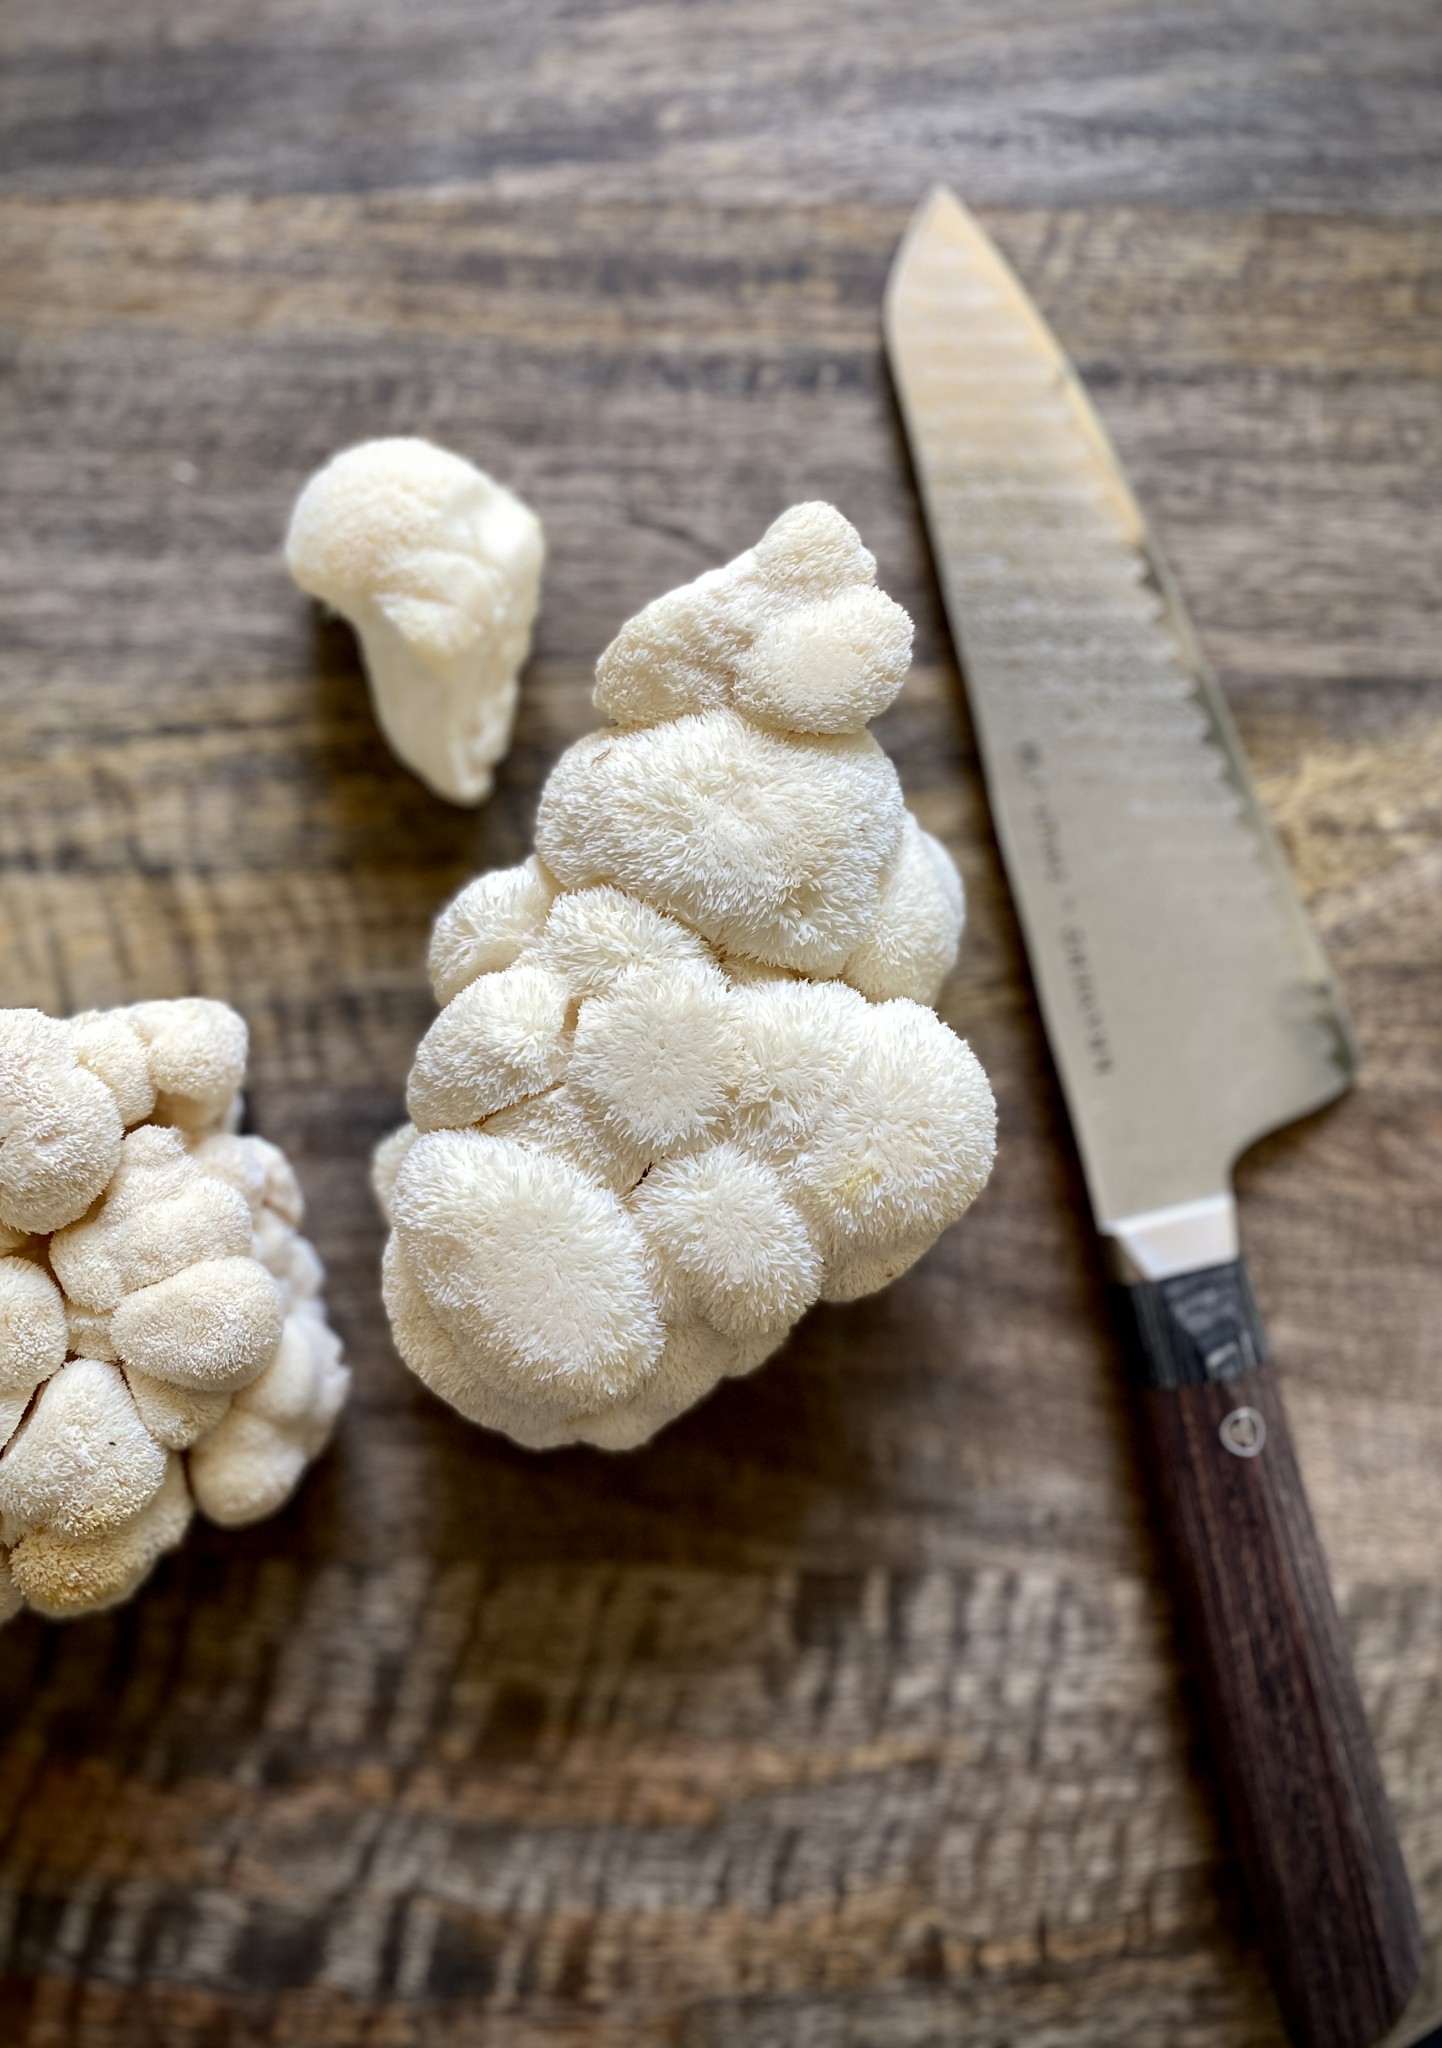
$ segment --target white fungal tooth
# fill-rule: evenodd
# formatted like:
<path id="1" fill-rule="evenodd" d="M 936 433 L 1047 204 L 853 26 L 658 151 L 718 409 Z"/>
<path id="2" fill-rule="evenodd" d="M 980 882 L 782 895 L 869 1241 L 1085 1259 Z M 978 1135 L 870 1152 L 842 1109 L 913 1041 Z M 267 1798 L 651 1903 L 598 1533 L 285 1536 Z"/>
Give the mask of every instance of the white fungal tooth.
<path id="1" fill-rule="evenodd" d="M 787 1200 L 775 1173 L 734 1144 L 720 1144 L 697 1156 L 669 1160 L 647 1176 L 631 1196 L 630 1209 L 657 1263 L 660 1296 L 668 1322 L 702 1320 L 729 1337 L 744 1338 L 791 1325 L 817 1297 L 821 1265 L 800 1215 Z"/>
<path id="2" fill-rule="evenodd" d="M 114 1363 L 116 1358 L 111 1331 L 111 1315 L 105 1312 L 88 1308 L 66 1296 L 64 1303 L 66 1330 L 66 1349 L 69 1356 L 91 1358 Z"/>
<path id="3" fill-rule="evenodd" d="M 145 1124 L 126 1136 L 114 1176 L 96 1211 L 53 1236 L 50 1247 L 51 1265 L 71 1301 L 100 1314 L 113 1311 L 127 1292 L 165 1279 L 199 1260 L 245 1253 L 252 1239 L 249 1206 L 239 1190 L 201 1171 L 179 1131 Z"/>
<path id="4" fill-rule="evenodd" d="M 569 1070 L 571 1084 L 622 1137 L 656 1156 L 717 1129 L 735 1082 L 739 1047 L 733 994 L 718 969 L 685 960 L 668 967 L 632 968 L 619 977 L 606 994 L 592 997 L 580 1006 Z"/>
<path id="5" fill-rule="evenodd" d="M 403 1253 L 437 1319 L 456 1341 L 478 1343 L 494 1359 L 503 1394 L 564 1409 L 623 1398 L 646 1379 L 662 1347 L 663 1331 L 650 1291 L 642 1242 L 620 1201 L 564 1162 L 479 1133 L 449 1130 L 418 1137 L 399 1171 L 393 1195 L 395 1223 Z"/>
<path id="6" fill-rule="evenodd" d="M 247 1256 L 198 1260 L 166 1278 L 127 1294 L 111 1318 L 111 1335 L 119 1360 L 149 1375 L 201 1391 L 235 1390 L 256 1377 L 270 1360 L 281 1338 L 282 1307 L 274 1279 L 256 1259 Z"/>
<path id="7" fill-rule="evenodd" d="M 33 1012 L 0 1012 L 0 1351 L 0 1623 L 25 1606 L 59 1618 L 128 1598 L 162 1554 L 182 1540 L 192 1512 L 187 1458 L 203 1510 L 224 1521 L 245 1520 L 278 1506 L 325 1443 L 349 1384 L 338 1341 L 325 1324 L 319 1258 L 298 1231 L 303 1205 L 295 1175 L 277 1146 L 230 1130 L 244 1076 L 246 1026 L 224 1003 L 189 998 L 57 1021 Z"/>
<path id="8" fill-rule="evenodd" d="M 835 507 L 815 502 L 795 507 L 776 520 L 756 548 L 656 600 L 623 628 L 597 663 L 596 707 L 621 725 L 649 725 L 733 703 L 765 724 L 799 732 L 854 732 L 885 708 L 902 684 L 909 658 L 912 625 L 903 610 L 874 588 L 875 561 Z"/>
<path id="9" fill-rule="evenodd" d="M 0 1451 L 12 1439 L 26 1415 L 34 1389 L 22 1387 L 0 1388 Z"/>
<path id="10" fill-rule="evenodd" d="M 729 1337 L 703 1322 L 668 1323 L 666 1344 L 654 1375 L 635 1395 L 585 1417 L 572 1432 L 600 1448 L 616 1452 L 636 1448 L 713 1391 L 721 1379 L 747 1375 L 776 1351 L 788 1332 L 788 1324 L 744 1338 Z"/>
<path id="11" fill-rule="evenodd" d="M 0 1257 L 0 1390 L 30 1392 L 63 1364 L 67 1350 L 67 1322 L 64 1297 L 49 1275 L 35 1263 L 19 1256 Z"/>
<path id="12" fill-rule="evenodd" d="M 155 1085 L 150 1072 L 146 1044 L 123 1012 L 91 1012 L 69 1019 L 67 1027 L 77 1060 L 105 1084 L 114 1098 L 127 1128 L 151 1115 L 155 1104 Z"/>
<path id="13" fill-rule="evenodd" d="M 714 954 L 692 930 L 620 888 L 595 886 L 557 896 L 535 950 L 534 960 L 562 978 L 573 1001 L 605 994 L 623 974 L 635 967 L 667 968 L 714 964 Z"/>
<path id="14" fill-rule="evenodd" d="M 653 1147 L 627 1135 L 617 1119 L 596 1115 L 595 1106 L 572 1085 L 564 1084 L 486 1120 L 481 1128 L 486 1135 L 508 1139 L 526 1149 L 553 1154 L 614 1193 L 626 1193 L 638 1184 L 652 1163 Z"/>
<path id="15" fill-rule="evenodd" d="M 9 1556 L 9 1572 L 17 1595 L 42 1615 L 59 1619 L 103 1609 L 131 1596 L 161 1556 L 182 1542 L 191 1518 L 191 1501 L 181 1458 L 172 1454 L 167 1459 L 162 1480 L 143 1508 L 130 1519 L 93 1535 L 71 1536 L 54 1524 L 22 1534 Z M 0 1597 L 0 1619 L 6 1610 Z"/>
<path id="16" fill-rule="evenodd" d="M 407 1107 L 415 1127 L 422 1132 L 473 1123 L 545 1089 L 561 1078 L 566 1066 L 567 993 L 563 982 L 540 967 L 519 964 L 472 981 L 443 1009 L 418 1049 L 407 1092 Z"/>
<path id="17" fill-rule="evenodd" d="M 960 877 L 946 850 L 907 813 L 899 847 L 883 880 L 879 913 L 870 933 L 843 968 L 844 978 L 874 1003 L 903 996 L 930 1005 L 955 963 L 964 917 L 964 896 Z"/>
<path id="18" fill-rule="evenodd" d="M 974 1056 L 926 1007 L 955 957 L 964 905 L 948 855 L 906 814 L 893 768 L 863 727 L 896 694 L 910 653 L 910 622 L 874 585 L 875 562 L 833 507 L 804 504 L 779 518 L 752 550 L 650 605 L 619 633 L 598 664 L 596 702 L 616 723 L 573 746 L 555 766 L 538 808 L 536 861 L 472 883 L 438 920 L 430 964 L 442 1012 L 419 1048 L 407 1098 L 413 1120 L 378 1148 L 373 1178 L 390 1226 L 382 1287 L 398 1349 L 418 1375 L 467 1416 L 537 1449 L 579 1440 L 617 1451 L 640 1444 L 725 1378 L 759 1365 L 817 1296 L 846 1301 L 895 1279 L 969 1206 L 990 1173 L 996 1112 Z"/>
<path id="19" fill-rule="evenodd" d="M 758 542 L 753 554 L 759 571 L 773 589 L 787 594 L 796 602 L 813 602 L 838 595 L 850 587 L 873 583 L 877 565 L 854 528 L 836 508 L 823 501 L 807 501 L 782 512 Z"/>
<path id="20" fill-rule="evenodd" d="M 904 809 L 895 770 L 865 732 L 811 738 L 764 730 L 728 708 L 637 731 L 593 733 L 562 755 L 543 792 L 537 822 L 537 846 L 550 871 L 569 889 L 607 881 L 670 913 L 727 951 L 821 975 L 835 974 L 866 936 L 876 916 L 882 872 L 899 843 Z"/>
<path id="21" fill-rule="evenodd" d="M 220 1133 L 193 1145 L 191 1155 L 201 1171 L 234 1187 L 245 1196 L 254 1225 L 268 1214 L 293 1230 L 301 1221 L 305 1204 L 294 1172 L 281 1149 L 260 1136 Z"/>
<path id="22" fill-rule="evenodd" d="M 833 1098 L 806 1142 L 780 1169 L 783 1186 L 811 1227 L 819 1247 L 828 1260 L 882 1252 L 934 1236 L 973 1201 L 988 1179 L 995 1154 L 995 1107 L 986 1077 L 970 1048 L 922 1006 L 901 1000 L 869 1008 L 860 1020 L 859 1045 L 842 1090 Z"/>
<path id="23" fill-rule="evenodd" d="M 124 1124 L 115 1097 L 102 1079 L 77 1061 L 75 1046 L 64 1025 L 36 1010 L 0 1011 L 0 1223 L 22 1233 L 48 1233 L 79 1218 L 106 1186 L 118 1158 Z"/>
<path id="24" fill-rule="evenodd" d="M 81 1359 L 64 1366 L 42 1387 L 28 1418 L 0 1458 L 0 1514 L 7 1526 L 26 1533 L 48 1527 L 68 1537 L 97 1536 L 137 1515 L 157 1491 L 166 1472 L 166 1455 L 144 1427 L 120 1370 L 111 1364 Z"/>
<path id="25" fill-rule="evenodd" d="M 243 1526 L 273 1513 L 288 1498 L 307 1464 L 321 1449 L 347 1392 L 348 1375 L 339 1362 L 339 1343 L 320 1318 L 306 1313 L 289 1316 L 276 1354 L 259 1377 L 239 1392 L 217 1424 L 200 1438 L 189 1465 L 197 1505 L 208 1518 L 226 1527 Z"/>
<path id="26" fill-rule="evenodd" d="M 774 1162 L 788 1158 L 807 1143 L 821 1118 L 846 1088 L 868 1012 L 859 992 L 838 982 L 759 982 L 738 992 L 739 1074 L 736 1097 L 736 1134 L 758 1157 Z"/>
<path id="27" fill-rule="evenodd" d="M 621 725 L 648 725 L 713 708 L 728 702 L 731 679 L 751 637 L 746 615 L 748 600 L 759 598 L 762 590 L 752 556 L 743 556 L 724 569 L 707 572 L 693 583 L 658 598 L 625 627 L 599 659 L 595 695 L 597 708 Z"/>
<path id="28" fill-rule="evenodd" d="M 298 585 L 348 618 L 360 638 L 378 722 L 397 755 L 441 795 L 460 804 L 476 804 L 492 789 L 492 769 L 509 745 L 520 671 L 529 651 L 544 554 L 540 523 L 519 498 L 463 459 L 418 438 L 375 440 L 342 452 L 310 479 L 294 508 L 286 544 L 287 563 Z"/>
<path id="29" fill-rule="evenodd" d="M 404 1158 L 418 1135 L 415 1126 L 408 1122 L 391 1133 L 377 1145 L 373 1156 L 371 1170 L 372 1187 L 386 1223 L 392 1223 L 392 1200 L 395 1181 Z"/>
<path id="30" fill-rule="evenodd" d="M 155 1122 L 180 1126 L 189 1133 L 202 1133 L 221 1129 L 237 1100 L 245 1071 L 249 1037 L 243 1020 L 224 1003 L 201 997 L 137 1004 L 126 1013 L 126 1019 L 146 1045 L 149 1073 L 156 1092 Z"/>
<path id="31" fill-rule="evenodd" d="M 429 947 L 428 966 L 437 1002 L 447 1004 L 477 977 L 509 967 L 540 933 L 556 891 L 534 856 L 518 866 L 485 874 L 467 885 L 438 916 Z"/>
<path id="32" fill-rule="evenodd" d="M 215 1428 L 234 1404 L 230 1390 L 208 1391 L 154 1377 L 128 1365 L 124 1368 L 125 1378 L 142 1420 L 156 1441 L 172 1451 L 186 1450 Z"/>
<path id="33" fill-rule="evenodd" d="M 275 1281 L 282 1315 L 289 1315 L 291 1311 L 318 1296 L 324 1281 L 324 1272 L 314 1248 L 275 1212 L 263 1209 L 252 1236 L 251 1253 Z"/>
<path id="34" fill-rule="evenodd" d="M 738 708 L 769 727 L 805 733 L 852 733 L 888 707 L 900 688 L 910 661 L 912 624 L 903 609 L 872 586 L 861 586 L 775 616 L 761 631 L 740 666 L 732 700 Z"/>

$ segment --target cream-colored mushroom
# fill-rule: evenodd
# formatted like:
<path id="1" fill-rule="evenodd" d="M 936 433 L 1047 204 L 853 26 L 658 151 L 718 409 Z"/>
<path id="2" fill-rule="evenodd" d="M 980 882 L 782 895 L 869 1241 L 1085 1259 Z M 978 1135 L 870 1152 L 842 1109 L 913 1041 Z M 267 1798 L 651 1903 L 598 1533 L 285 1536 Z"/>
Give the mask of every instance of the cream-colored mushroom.
<path id="1" fill-rule="evenodd" d="M 290 1495 L 305 1468 L 323 1446 L 348 1390 L 349 1374 L 340 1363 L 340 1344 L 319 1316 L 297 1312 L 287 1319 L 279 1346 L 263 1374 L 237 1394 L 224 1418 L 199 1441 L 190 1459 L 190 1476 L 198 1507 L 210 1519 L 225 1526 L 242 1526 L 275 1512 Z"/>
<path id="2" fill-rule="evenodd" d="M 435 921 L 427 962 L 437 1001 L 446 1004 L 479 976 L 509 967 L 544 926 L 556 891 L 534 855 L 522 865 L 485 874 L 465 887 Z"/>
<path id="3" fill-rule="evenodd" d="M 565 1035 L 567 999 L 564 983 L 540 967 L 518 964 L 470 982 L 442 1011 L 419 1046 L 407 1091 L 407 1107 L 417 1130 L 426 1131 L 474 1123 L 558 1082 L 566 1067 Z"/>
<path id="4" fill-rule="evenodd" d="M 27 1605 L 48 1616 L 73 1616 L 129 1597 L 161 1555 L 181 1540 L 192 1511 L 192 1486 L 203 1512 L 231 1524 L 277 1508 L 326 1441 L 350 1381 L 324 1314 L 320 1260 L 301 1234 L 301 1191 L 282 1152 L 264 1139 L 231 1131 L 244 1075 L 245 1025 L 225 1004 L 195 998 L 95 1013 L 61 1023 L 34 1012 L 0 1012 L 0 1193 L 11 1212 L 0 1228 L 0 1622 Z"/>
<path id="5" fill-rule="evenodd" d="M 906 813 L 894 769 L 863 726 L 899 689 L 909 653 L 910 622 L 874 585 L 875 564 L 839 512 L 812 504 L 783 515 L 748 553 L 651 605 L 620 632 L 598 666 L 597 703 L 615 722 L 565 753 L 542 793 L 533 860 L 471 883 L 436 922 L 430 966 L 441 1013 L 418 1049 L 407 1099 L 413 1121 L 378 1148 L 373 1178 L 390 1226 L 383 1289 L 398 1349 L 417 1373 L 465 1414 L 537 1448 L 578 1440 L 617 1450 L 639 1444 L 726 1377 L 752 1370 L 818 1296 L 846 1301 L 897 1278 L 976 1197 L 991 1170 L 996 1114 L 981 1066 L 928 1007 L 955 957 L 963 913 L 962 885 L 946 852 Z"/>
<path id="6" fill-rule="evenodd" d="M 664 1333 L 649 1281 L 641 1238 L 620 1200 L 565 1161 L 474 1131 L 442 1131 L 419 1136 L 400 1167 L 391 1199 L 399 1248 L 436 1321 L 462 1352 L 472 1348 L 488 1358 L 495 1390 L 504 1400 L 562 1414 L 623 1399 L 645 1381 L 661 1351 Z M 423 1374 L 427 1361 L 419 1355 L 409 1361 Z"/>
<path id="7" fill-rule="evenodd" d="M 188 1132 L 205 1133 L 221 1128 L 236 1111 L 249 1048 L 245 1022 L 226 1004 L 207 998 L 184 998 L 138 1004 L 126 1012 L 126 1019 L 145 1044 L 150 1077 L 156 1091 L 155 1122 L 180 1126 Z"/>
<path id="8" fill-rule="evenodd" d="M 48 1233 L 80 1217 L 106 1186 L 119 1155 L 123 1123 L 114 1095 L 101 1078 L 77 1061 L 75 1046 L 65 1025 L 33 1009 L 0 1011 L 0 1223 L 19 1233 Z"/>
<path id="9" fill-rule="evenodd" d="M 906 613 L 875 587 L 876 563 L 836 508 L 814 501 L 796 506 L 776 520 L 756 548 L 655 601 L 622 628 L 598 663 L 595 702 L 604 714 L 624 725 L 648 725 L 730 704 L 769 728 L 807 734 L 855 732 L 886 708 L 902 685 L 909 662 L 912 628 Z"/>
<path id="10" fill-rule="evenodd" d="M 549 870 L 568 889 L 611 882 L 680 919 L 721 950 L 823 976 L 837 973 L 876 922 L 883 874 L 900 844 L 904 807 L 894 768 L 865 731 L 814 737 L 765 730 L 726 707 L 633 731 L 593 733 L 563 754 L 543 790 L 537 821 L 537 847 Z"/>
<path id="11" fill-rule="evenodd" d="M 146 1430 L 118 1366 L 81 1358 L 67 1363 L 44 1384 L 29 1415 L 0 1456 L 0 1518 L 7 1530 L 29 1533 L 48 1528 L 65 1537 L 87 1538 L 107 1532 L 134 1518 L 156 1493 L 166 1473 L 166 1454 Z"/>
<path id="12" fill-rule="evenodd" d="M 245 1254 L 250 1248 L 251 1220 L 248 1205 L 238 1190 L 203 1171 L 178 1130 L 143 1124 L 125 1137 L 116 1169 L 103 1198 L 91 1214 L 52 1236 L 48 1255 L 68 1298 L 85 1308 L 109 1314 L 129 1291 L 163 1281 L 200 1260 Z"/>
<path id="13" fill-rule="evenodd" d="M 419 438 L 375 440 L 342 452 L 308 481 L 295 506 L 286 543 L 286 559 L 297 584 L 347 618 L 360 638 L 378 722 L 396 754 L 438 793 L 457 803 L 474 804 L 490 793 L 493 767 L 508 747 L 521 669 L 529 650 L 544 554 L 540 522 L 521 500 L 470 463 Z"/>
<path id="14" fill-rule="evenodd" d="M 27 1258 L 0 1256 L 0 1447 L 11 1440 L 37 1388 L 60 1368 L 66 1358 L 68 1335 L 64 1298 L 44 1269 Z"/>
<path id="15" fill-rule="evenodd" d="M 114 1098 L 124 1124 L 129 1127 L 153 1114 L 156 1093 L 145 1042 L 124 1011 L 91 1012 L 68 1019 L 68 1031 L 77 1061 L 104 1083 Z"/>
<path id="16" fill-rule="evenodd" d="M 901 996 L 930 1004 L 956 961 L 964 913 L 964 896 L 960 876 L 945 849 L 907 812 L 899 845 L 883 878 L 878 916 L 869 933 L 842 969 L 846 981 L 875 1003 Z"/>
<path id="17" fill-rule="evenodd" d="M 173 1455 L 167 1458 L 162 1479 L 144 1507 L 130 1519 L 90 1536 L 71 1536 L 52 1525 L 24 1532 L 9 1554 L 9 1572 L 17 1595 L 43 1616 L 60 1620 L 108 1608 L 132 1596 L 161 1556 L 183 1541 L 193 1509 L 181 1459 Z"/>

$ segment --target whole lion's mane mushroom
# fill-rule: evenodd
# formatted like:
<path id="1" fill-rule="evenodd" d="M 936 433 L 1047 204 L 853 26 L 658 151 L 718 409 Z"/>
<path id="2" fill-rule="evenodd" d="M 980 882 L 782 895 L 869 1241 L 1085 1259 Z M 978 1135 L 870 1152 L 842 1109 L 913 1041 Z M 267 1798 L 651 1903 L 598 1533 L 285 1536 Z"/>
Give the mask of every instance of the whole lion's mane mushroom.
<path id="1" fill-rule="evenodd" d="M 222 1002 L 183 998 L 58 1021 L 35 1010 L 0 1010 L 0 1620 L 27 1604 L 54 1618 L 108 1606 L 132 1594 L 161 1554 L 183 1539 L 195 1503 L 212 1520 L 234 1527 L 277 1510 L 326 1440 L 350 1382 L 320 1297 L 322 1267 L 299 1229 L 303 1200 L 284 1154 L 260 1137 L 235 1135 L 248 1042 L 243 1021 Z"/>
<path id="2" fill-rule="evenodd" d="M 464 1414 L 539 1448 L 580 1440 L 615 1449 L 639 1444 L 725 1377 L 756 1367 L 815 1299 L 846 1301 L 881 1287 L 912 1264 L 981 1191 L 994 1158 L 995 1104 L 976 1057 L 928 1008 L 955 958 L 964 908 L 949 855 L 906 812 L 893 766 L 863 726 L 895 697 L 909 662 L 911 622 L 874 584 L 875 561 L 833 507 L 809 503 L 782 515 L 751 552 L 656 601 L 625 627 L 599 662 L 595 702 L 614 722 L 565 753 L 543 791 L 532 859 L 473 881 L 437 920 L 429 962 L 441 1012 L 418 1049 L 406 1095 L 411 1121 L 378 1149 L 375 1182 L 390 1224 L 383 1289 L 397 1345 L 410 1367 Z"/>

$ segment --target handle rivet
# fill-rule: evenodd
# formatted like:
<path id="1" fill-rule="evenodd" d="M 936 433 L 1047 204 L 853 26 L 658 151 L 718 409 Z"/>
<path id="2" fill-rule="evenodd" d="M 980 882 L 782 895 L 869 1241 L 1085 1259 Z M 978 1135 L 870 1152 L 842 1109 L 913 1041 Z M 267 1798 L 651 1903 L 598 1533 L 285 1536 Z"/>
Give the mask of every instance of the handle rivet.
<path id="1" fill-rule="evenodd" d="M 1265 1445 L 1267 1434 L 1265 1418 L 1254 1408 L 1244 1406 L 1231 1411 L 1222 1421 L 1219 1427 L 1219 1437 L 1225 1449 L 1236 1457 L 1250 1458 L 1260 1455 Z"/>

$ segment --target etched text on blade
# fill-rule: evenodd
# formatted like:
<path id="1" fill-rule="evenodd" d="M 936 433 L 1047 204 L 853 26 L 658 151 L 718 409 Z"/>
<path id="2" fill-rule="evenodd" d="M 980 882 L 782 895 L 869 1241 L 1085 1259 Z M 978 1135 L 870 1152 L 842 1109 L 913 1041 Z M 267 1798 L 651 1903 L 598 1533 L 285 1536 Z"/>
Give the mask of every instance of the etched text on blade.
<path id="1" fill-rule="evenodd" d="M 1099 1221 L 1221 1191 L 1236 1153 L 1255 1136 L 1328 1098 L 1344 1085 L 1345 1025 L 1216 699 L 1099 428 L 990 245 L 955 204 L 907 242 L 889 319 L 893 356 L 952 624 L 961 645 L 997 823 L 1051 1037 L 1081 1144 Z"/>

